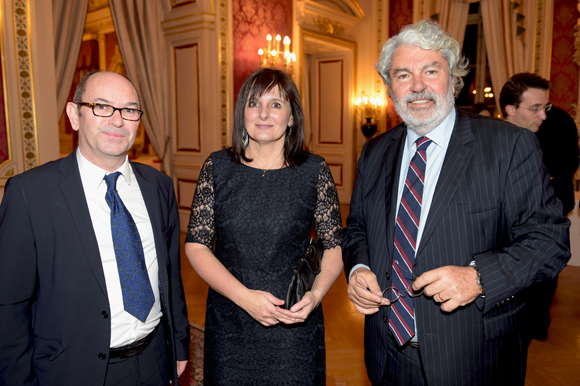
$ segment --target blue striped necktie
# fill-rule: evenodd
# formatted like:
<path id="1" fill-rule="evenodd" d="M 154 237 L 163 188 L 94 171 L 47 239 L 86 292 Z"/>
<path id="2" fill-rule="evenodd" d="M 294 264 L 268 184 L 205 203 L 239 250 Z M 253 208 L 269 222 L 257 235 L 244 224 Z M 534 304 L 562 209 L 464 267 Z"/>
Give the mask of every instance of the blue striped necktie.
<path id="1" fill-rule="evenodd" d="M 154 303 L 154 296 L 146 268 L 142 244 L 137 227 L 131 215 L 123 203 L 116 189 L 116 182 L 121 173 L 116 171 L 103 177 L 107 185 L 106 201 L 111 210 L 111 225 L 114 249 L 116 257 L 123 298 L 124 308 L 127 312 L 144 323 Z"/>
<path id="2" fill-rule="evenodd" d="M 406 295 L 405 289 L 413 282 L 412 274 L 417 245 L 417 238 L 422 206 L 422 199 L 426 166 L 426 150 L 432 142 L 428 137 L 421 137 L 416 140 L 417 150 L 410 163 L 405 182 L 396 221 L 394 240 L 394 249 L 392 267 L 392 286 L 398 289 L 402 296 L 396 302 L 392 303 L 389 324 L 389 328 L 400 345 L 404 344 L 415 335 L 415 318 L 413 298 Z M 403 271 L 400 266 L 404 267 Z"/>

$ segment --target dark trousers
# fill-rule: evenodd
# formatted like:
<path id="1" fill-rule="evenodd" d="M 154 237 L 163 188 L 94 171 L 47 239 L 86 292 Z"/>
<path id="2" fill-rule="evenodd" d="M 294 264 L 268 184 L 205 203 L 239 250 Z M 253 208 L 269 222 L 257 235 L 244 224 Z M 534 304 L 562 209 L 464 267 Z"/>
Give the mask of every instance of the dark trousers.
<path id="1" fill-rule="evenodd" d="M 389 341 L 387 353 L 387 365 L 381 386 L 426 386 L 427 384 L 420 356 L 420 349 L 414 348 L 408 345 L 400 347 L 392 335 L 389 333 Z"/>
<path id="2" fill-rule="evenodd" d="M 160 386 L 169 385 L 169 381 L 168 362 L 166 352 L 163 326 L 159 326 L 155 331 L 155 336 L 151 342 L 140 355 L 122 359 L 120 358 L 110 359 L 105 380 L 105 386 Z"/>
<path id="3" fill-rule="evenodd" d="M 529 340 L 534 339 L 543 340 L 547 339 L 548 332 L 548 328 L 551 322 L 550 310 L 557 287 L 558 277 L 535 283 L 526 290 L 526 304 L 527 316 L 526 335 Z"/>

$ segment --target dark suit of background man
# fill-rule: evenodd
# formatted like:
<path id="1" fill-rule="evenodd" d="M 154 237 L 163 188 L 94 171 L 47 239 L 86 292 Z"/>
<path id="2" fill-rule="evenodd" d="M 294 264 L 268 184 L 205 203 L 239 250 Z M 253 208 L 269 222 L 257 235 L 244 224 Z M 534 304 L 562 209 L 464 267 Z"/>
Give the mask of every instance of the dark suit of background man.
<path id="1" fill-rule="evenodd" d="M 549 182 L 549 177 L 543 166 L 537 142 L 531 132 L 492 118 L 470 114 L 454 108 L 454 98 L 462 87 L 467 64 L 461 56 L 458 43 L 438 25 L 429 21 L 421 21 L 405 28 L 384 45 L 377 68 L 404 123 L 365 144 L 360 159 L 343 245 L 343 254 L 348 280 L 348 295 L 359 312 L 365 314 L 365 358 L 368 374 L 373 385 L 524 385 L 527 347 L 523 332 L 526 308 L 520 293 L 536 281 L 546 277 L 553 278 L 562 270 L 569 258 L 569 221 L 563 215 Z M 392 260 L 399 252 L 394 240 L 399 230 L 395 229 L 399 206 L 408 169 L 416 150 L 415 140 L 424 136 L 432 140 L 425 154 L 427 162 L 415 257 L 411 269 L 415 278 L 401 269 L 405 261 Z M 395 319 L 396 303 L 383 298 L 382 290 L 392 285 L 396 275 L 403 275 L 411 284 L 410 293 L 416 295 L 413 300 L 414 323 L 410 324 L 411 340 L 400 347 L 389 326 Z M 404 288 L 397 288 L 402 296 L 397 302 L 410 297 Z"/>
<path id="2" fill-rule="evenodd" d="M 518 73 L 511 77 L 502 88 L 500 95 L 500 106 L 506 121 L 527 129 L 536 134 L 543 156 L 543 161 L 550 176 L 550 181 L 556 196 L 562 203 L 565 217 L 574 208 L 575 202 L 573 180 L 574 175 L 579 165 L 578 134 L 575 122 L 568 113 L 548 103 L 549 81 L 536 74 L 530 73 Z M 530 338 L 543 340 L 547 338 L 548 330 L 551 320 L 549 311 L 557 286 L 557 277 L 533 285 L 528 291 L 529 298 L 535 301 L 529 302 L 528 313 L 529 324 L 527 328 Z"/>
<path id="3" fill-rule="evenodd" d="M 82 79 L 73 100 L 66 108 L 73 129 L 79 132 L 79 147 L 67 157 L 30 170 L 8 180 L 0 209 L 0 385 L 167 385 L 171 379 L 176 385 L 178 373 L 183 372 L 188 356 L 189 332 L 184 294 L 180 273 L 179 220 L 172 180 L 150 167 L 128 161 L 127 152 L 134 142 L 140 118 L 140 100 L 132 83 L 121 75 L 108 72 L 90 72 Z M 152 293 L 150 311 L 143 322 L 125 311 L 115 251 L 110 210 L 105 200 L 108 185 L 102 178 L 115 171 L 120 171 L 116 186 L 119 196 L 135 221 L 142 244 L 145 263 L 141 277 Z"/>

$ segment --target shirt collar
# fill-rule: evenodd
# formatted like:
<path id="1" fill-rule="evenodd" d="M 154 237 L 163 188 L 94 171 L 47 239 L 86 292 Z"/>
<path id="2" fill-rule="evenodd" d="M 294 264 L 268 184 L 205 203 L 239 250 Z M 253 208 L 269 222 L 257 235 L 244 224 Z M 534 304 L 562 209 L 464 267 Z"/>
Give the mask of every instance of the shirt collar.
<path id="1" fill-rule="evenodd" d="M 446 148 L 450 140 L 454 125 L 456 116 L 456 111 L 454 107 L 445 119 L 444 119 L 442 123 L 425 135 L 430 139 L 437 145 L 442 148 Z M 413 130 L 407 128 L 407 132 L 406 145 L 408 149 L 411 149 L 415 142 L 419 137 Z"/>
<path id="2" fill-rule="evenodd" d="M 80 173 L 83 184 L 93 190 L 99 190 L 101 183 L 105 183 L 103 179 L 106 175 L 111 173 L 95 165 L 86 159 L 81 153 L 80 148 L 77 148 L 77 152 L 76 155 Z M 119 171 L 125 179 L 128 185 L 130 186 L 132 181 L 131 178 L 131 169 L 128 160 L 128 156 L 126 156 L 125 161 L 115 172 Z"/>

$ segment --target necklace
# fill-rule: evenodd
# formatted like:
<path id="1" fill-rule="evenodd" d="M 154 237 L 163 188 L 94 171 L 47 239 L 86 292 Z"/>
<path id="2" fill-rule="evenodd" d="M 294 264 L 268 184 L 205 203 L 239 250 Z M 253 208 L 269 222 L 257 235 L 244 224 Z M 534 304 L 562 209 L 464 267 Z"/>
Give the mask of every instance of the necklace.
<path id="1" fill-rule="evenodd" d="M 282 157 L 280 157 L 272 164 L 267 168 L 262 168 L 255 160 L 255 158 L 252 162 L 263 172 L 262 177 L 266 177 L 265 176 L 266 171 L 271 170 L 277 165 L 279 164 L 282 159 Z"/>

